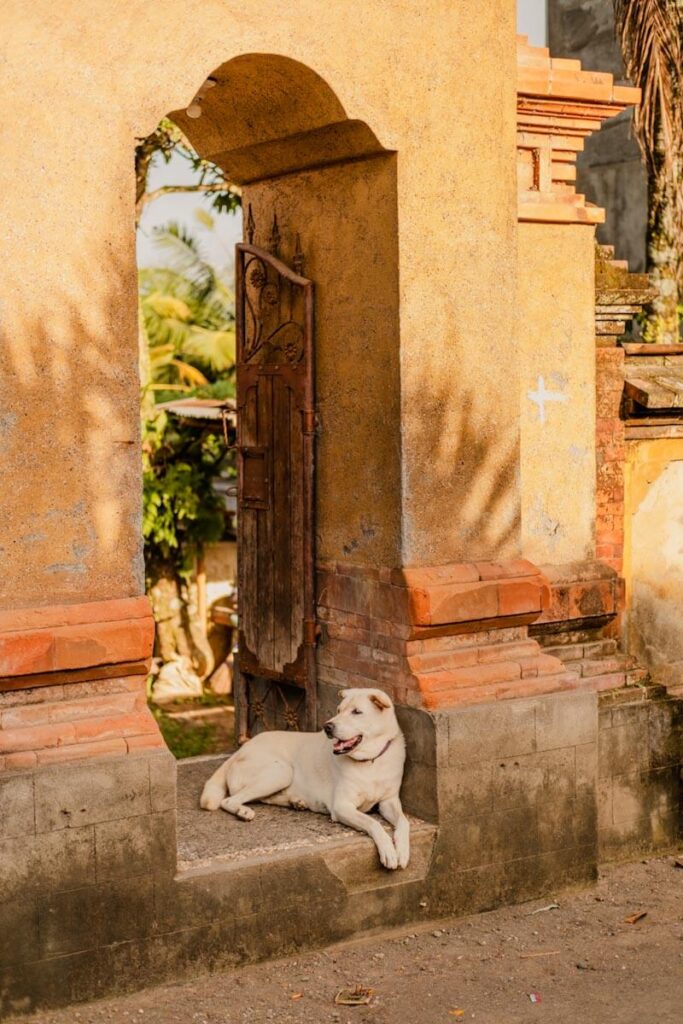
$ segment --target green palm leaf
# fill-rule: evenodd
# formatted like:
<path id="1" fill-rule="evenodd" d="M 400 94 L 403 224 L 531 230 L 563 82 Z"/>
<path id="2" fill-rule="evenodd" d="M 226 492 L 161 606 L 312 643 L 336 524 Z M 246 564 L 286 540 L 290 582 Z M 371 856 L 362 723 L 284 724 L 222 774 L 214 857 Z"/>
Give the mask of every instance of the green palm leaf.
<path id="1" fill-rule="evenodd" d="M 154 229 L 155 240 L 159 247 L 165 250 L 172 269 L 176 271 L 192 283 L 199 295 L 208 296 L 216 287 L 216 277 L 214 269 L 206 260 L 196 239 L 177 222 L 172 222 Z"/>
<path id="2" fill-rule="evenodd" d="M 196 325 L 191 330 L 183 346 L 183 351 L 188 355 L 218 374 L 224 373 L 235 365 L 236 337 L 234 329 L 220 330 L 210 330 Z"/>

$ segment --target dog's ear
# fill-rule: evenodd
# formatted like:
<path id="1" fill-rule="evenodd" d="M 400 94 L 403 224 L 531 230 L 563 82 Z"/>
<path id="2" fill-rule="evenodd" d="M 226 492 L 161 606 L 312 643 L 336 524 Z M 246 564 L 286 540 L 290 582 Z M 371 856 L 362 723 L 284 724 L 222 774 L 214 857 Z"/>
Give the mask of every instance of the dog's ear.
<path id="1" fill-rule="evenodd" d="M 389 709 L 391 707 L 391 703 L 386 695 L 379 692 L 373 692 L 370 696 L 371 702 L 381 711 Z"/>

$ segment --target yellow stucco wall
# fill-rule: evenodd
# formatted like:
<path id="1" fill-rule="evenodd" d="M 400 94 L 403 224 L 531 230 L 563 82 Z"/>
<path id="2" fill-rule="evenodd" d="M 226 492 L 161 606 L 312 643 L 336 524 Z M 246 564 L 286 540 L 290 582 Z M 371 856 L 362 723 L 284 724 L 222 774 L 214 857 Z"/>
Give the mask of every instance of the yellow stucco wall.
<path id="1" fill-rule="evenodd" d="M 681 685 L 683 677 L 683 439 L 663 439 L 628 442 L 625 472 L 625 527 L 624 572 L 626 583 L 626 605 L 625 624 L 628 649 L 647 667 L 657 682 Z"/>
<path id="2" fill-rule="evenodd" d="M 588 225 L 519 224 L 519 298 L 518 321 L 520 356 L 522 549 L 525 556 L 536 563 L 562 564 L 594 556 L 595 481 L 595 351 L 593 259 L 594 229 Z"/>
<path id="3" fill-rule="evenodd" d="M 47 0 L 7 0 L 0 12 L 4 59 L 0 100 L 5 126 L 0 176 L 2 331 L 0 384 L 3 473 L 1 603 L 7 607 L 131 595 L 142 589 L 133 197 L 133 146 L 165 113 L 185 106 L 211 71 L 240 53 L 282 53 L 316 71 L 336 97 L 346 117 L 367 124 L 383 149 L 397 153 L 396 177 L 401 397 L 401 483 L 384 499 L 402 507 L 401 552 L 410 564 L 513 552 L 519 540 L 517 352 L 511 325 L 516 273 L 515 166 L 515 10 L 509 0 L 405 3 L 401 0 L 299 0 L 265 0 L 256 6 L 225 0 L 119 0 L 64 0 L 58 6 Z M 371 258 L 359 238 L 358 259 Z"/>

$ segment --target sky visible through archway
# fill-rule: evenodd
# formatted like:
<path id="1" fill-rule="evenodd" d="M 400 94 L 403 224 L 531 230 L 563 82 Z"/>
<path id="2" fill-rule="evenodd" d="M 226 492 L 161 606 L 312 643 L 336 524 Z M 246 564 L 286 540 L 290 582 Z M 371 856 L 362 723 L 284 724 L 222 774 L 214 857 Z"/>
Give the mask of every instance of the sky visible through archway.
<path id="1" fill-rule="evenodd" d="M 547 46 L 547 0 L 517 0 L 517 28 L 519 33 L 528 36 L 530 44 L 537 46 Z"/>
<path id="2" fill-rule="evenodd" d="M 154 229 L 174 221 L 181 223 L 196 238 L 207 261 L 217 268 L 232 273 L 234 245 L 242 238 L 242 222 L 241 211 L 231 214 L 218 214 L 212 209 L 210 197 L 195 193 L 175 193 L 157 198 L 145 208 L 137 234 L 137 260 L 140 267 L 164 266 L 167 261 L 166 253 L 154 242 Z M 148 187 L 150 191 L 166 185 L 195 184 L 198 179 L 187 160 L 174 155 L 167 164 L 158 156 L 150 173 Z M 198 210 L 206 211 L 214 221 L 213 230 L 196 215 Z"/>

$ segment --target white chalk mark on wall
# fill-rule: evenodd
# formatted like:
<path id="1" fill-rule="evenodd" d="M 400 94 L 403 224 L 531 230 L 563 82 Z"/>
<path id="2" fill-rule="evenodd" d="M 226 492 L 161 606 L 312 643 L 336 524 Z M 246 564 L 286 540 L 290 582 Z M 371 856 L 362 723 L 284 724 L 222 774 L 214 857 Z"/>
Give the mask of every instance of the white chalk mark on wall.
<path id="1" fill-rule="evenodd" d="M 527 391 L 528 398 L 538 406 L 540 423 L 545 424 L 545 406 L 547 402 L 566 402 L 569 396 L 560 392 L 547 391 L 545 384 L 544 377 L 538 376 L 537 391 Z"/>

